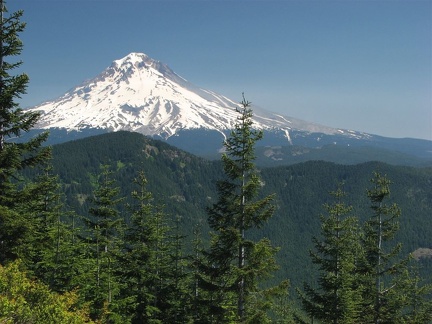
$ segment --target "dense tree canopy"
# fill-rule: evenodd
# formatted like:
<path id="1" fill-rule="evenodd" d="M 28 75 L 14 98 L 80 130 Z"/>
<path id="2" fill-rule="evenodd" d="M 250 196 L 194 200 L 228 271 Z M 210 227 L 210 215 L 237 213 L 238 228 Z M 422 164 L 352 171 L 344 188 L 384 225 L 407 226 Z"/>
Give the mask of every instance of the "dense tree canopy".
<path id="1" fill-rule="evenodd" d="M 262 131 L 254 130 L 250 103 L 244 99 L 238 109 L 238 121 L 227 141 L 221 163 L 198 158 L 158 141 L 127 132 L 99 136 L 58 146 L 53 149 L 53 160 L 49 160 L 51 149 L 41 146 L 48 134 L 40 134 L 27 141 L 12 141 L 33 128 L 38 119 L 38 114 L 20 109 L 16 101 L 25 91 L 28 79 L 25 74 L 13 75 L 12 71 L 22 64 L 13 58 L 21 53 L 22 44 L 18 37 L 26 25 L 20 21 L 23 12 L 9 14 L 0 0 L 0 322 L 9 323 L 143 323 L 290 323 L 294 317 L 291 302 L 287 300 L 287 277 L 300 281 L 304 276 L 317 277 L 318 287 L 306 285 L 303 296 L 304 313 L 324 322 L 382 322 L 421 323 L 431 321 L 431 286 L 409 267 L 408 251 L 430 244 L 431 228 L 430 184 L 432 177 L 429 169 L 404 169 L 370 163 L 357 166 L 344 166 L 314 161 L 288 167 L 258 170 L 255 164 L 255 144 L 262 138 Z M 393 196 L 412 213 L 400 222 L 406 230 L 398 232 L 400 207 L 386 203 L 390 193 L 388 178 L 377 173 L 365 198 L 363 192 L 368 185 L 366 174 L 383 167 L 400 182 Z M 317 273 L 306 261 L 309 235 L 315 235 L 312 260 L 319 268 Z M 326 197 L 333 183 L 342 180 L 349 195 L 345 198 L 340 188 L 334 193 L 335 202 Z M 327 214 L 319 219 L 315 216 L 324 202 Z M 280 251 L 272 245 L 270 238 L 285 247 Z M 359 219 L 351 215 L 351 207 L 359 213 Z M 284 265 L 279 273 L 276 259 Z M 266 282 L 274 275 L 274 282 Z"/>
<path id="2" fill-rule="evenodd" d="M 358 323 L 360 319 L 360 313 L 362 309 L 361 298 L 362 288 L 359 284 L 359 275 L 355 270 L 362 258 L 362 250 L 360 246 L 358 219 L 349 214 L 352 210 L 352 206 L 347 206 L 343 201 L 345 193 L 339 188 L 332 193 L 335 203 L 325 205 L 328 215 L 321 217 L 321 233 L 322 239 L 314 238 L 315 251 L 311 252 L 312 261 L 319 266 L 320 274 L 318 278 L 318 285 L 320 290 L 313 289 L 309 284 L 305 284 L 304 291 L 301 295 L 302 302 L 305 310 L 312 318 L 321 320 L 327 323 Z"/>
<path id="3" fill-rule="evenodd" d="M 390 195 L 390 179 L 375 171 L 371 182 L 373 186 L 367 190 L 367 196 L 370 200 L 372 214 L 361 228 L 358 224 L 358 218 L 353 216 L 345 216 L 353 207 L 347 207 L 341 200 L 343 193 L 340 189 L 333 194 L 337 200 L 336 204 L 326 206 L 329 216 L 321 218 L 322 240 L 314 239 L 316 252 L 311 252 L 312 261 L 319 265 L 320 275 L 318 279 L 319 290 L 313 289 L 309 284 L 305 284 L 304 291 L 299 291 L 304 309 L 312 319 L 318 319 L 325 323 L 408 323 L 427 322 L 432 319 L 430 311 L 432 306 L 430 298 L 431 284 L 420 283 L 418 275 L 408 266 L 409 258 L 400 256 L 401 243 L 391 244 L 399 227 L 400 208 L 394 203 L 389 205 L 387 201 Z"/>
<path id="4" fill-rule="evenodd" d="M 249 102 L 244 99 L 238 109 L 238 121 L 225 144 L 226 152 L 221 156 L 226 179 L 217 182 L 218 200 L 208 211 L 208 222 L 212 231 L 209 251 L 204 252 L 206 263 L 202 265 L 202 274 L 201 279 L 208 303 L 208 312 L 211 316 L 209 320 L 219 323 L 230 322 L 244 322 L 249 321 L 264 322 L 268 320 L 266 314 L 269 304 L 266 300 L 271 294 L 262 292 L 259 284 L 271 275 L 277 268 L 275 257 L 276 249 L 271 245 L 269 240 L 264 238 L 256 242 L 247 237 L 247 233 L 252 229 L 259 229 L 272 215 L 275 209 L 272 204 L 273 196 L 269 196 L 259 199 L 257 197 L 261 184 L 254 162 L 255 157 L 254 152 L 255 143 L 262 138 L 262 131 L 257 131 L 253 129 L 252 113 Z"/>

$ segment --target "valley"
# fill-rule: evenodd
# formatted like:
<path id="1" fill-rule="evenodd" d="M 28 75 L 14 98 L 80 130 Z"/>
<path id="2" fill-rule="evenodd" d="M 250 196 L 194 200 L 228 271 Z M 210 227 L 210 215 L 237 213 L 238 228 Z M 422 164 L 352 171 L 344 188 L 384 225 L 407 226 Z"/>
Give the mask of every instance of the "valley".
<path id="1" fill-rule="evenodd" d="M 430 248 L 429 239 L 432 235 L 432 167 L 417 167 L 395 166 L 378 162 L 369 162 L 351 165 L 344 165 L 321 161 L 308 161 L 296 164 L 269 168 L 259 168 L 263 184 L 262 195 L 276 193 L 275 203 L 277 207 L 274 215 L 259 234 L 269 238 L 275 245 L 281 248 L 277 257 L 281 268 L 277 278 L 290 278 L 293 287 L 299 287 L 313 272 L 313 266 L 308 257 L 308 252 L 312 247 L 312 237 L 319 234 L 319 216 L 324 212 L 323 205 L 330 200 L 329 193 L 336 189 L 338 183 L 344 180 L 348 203 L 354 206 L 354 214 L 364 221 L 370 214 L 369 203 L 365 192 L 374 171 L 379 171 L 387 175 L 392 181 L 392 200 L 402 208 L 401 229 L 396 239 L 403 243 L 403 253 L 406 255 L 420 248 Z M 66 191 L 67 205 L 72 207 L 78 214 L 84 215 L 88 214 L 89 202 L 80 198 L 90 196 L 92 190 L 91 175 L 98 174 L 100 164 L 109 164 L 113 170 L 122 196 L 127 196 L 133 189 L 133 178 L 142 170 L 148 180 L 148 188 L 154 195 L 159 203 L 165 206 L 165 210 L 172 220 L 180 216 L 182 233 L 186 236 L 186 245 L 190 247 L 193 237 L 193 231 L 197 225 L 202 226 L 202 233 L 208 233 L 206 209 L 216 200 L 216 182 L 223 177 L 222 168 L 219 160 L 210 161 L 180 150 L 161 141 L 152 139 L 136 133 L 115 132 L 53 146 L 53 162 L 54 170 L 59 176 Z M 430 270 L 428 258 L 422 258 L 419 264 L 425 266 L 424 273 Z"/>
<path id="2" fill-rule="evenodd" d="M 8 12 L 4 0 L 0 1 L 0 323 L 7 323 L 311 323 L 430 323 L 432 319 L 432 141 L 413 138 L 390 138 L 357 130 L 331 127 L 289 116 L 292 105 L 278 107 L 278 114 L 269 107 L 257 107 L 248 100 L 254 95 L 241 93 L 236 100 L 193 84 L 175 72 L 166 64 L 143 53 L 133 52 L 113 61 L 109 66 L 56 98 L 21 110 L 19 102 L 26 93 L 30 78 L 21 68 L 20 54 L 24 45 L 19 37 L 27 25 L 21 21 L 24 11 Z M 310 99 L 312 90 L 321 113 L 327 114 L 332 105 L 318 101 L 334 96 L 337 104 L 352 105 L 355 98 L 374 99 L 374 92 L 383 93 L 384 85 L 360 88 L 356 78 L 355 92 L 340 93 L 341 87 L 327 88 L 333 72 L 326 71 L 318 87 L 305 81 L 302 94 Z M 64 53 L 50 63 L 78 69 Z M 114 43 L 115 33 L 109 34 L 109 46 L 120 50 L 119 42 L 135 31 L 131 28 Z M 258 56 L 275 68 L 270 76 L 286 63 L 278 65 L 262 53 Z M 300 90 L 283 78 L 281 92 Z M 139 35 L 149 41 L 156 28 L 139 30 Z M 55 29 L 34 37 L 39 47 L 43 36 L 53 37 Z M 382 122 L 370 109 L 365 122 Z M 73 31 L 78 31 L 87 21 L 74 19 Z M 56 49 L 43 46 L 47 58 Z M 383 101 L 387 115 L 396 111 Z M 139 22 L 145 22 L 147 7 L 140 14 Z M 181 56 L 179 49 L 170 43 L 169 48 Z M 58 30 L 69 22 L 59 19 Z M 93 30 L 77 33 L 82 39 Z M 409 95 L 410 109 L 417 103 Z M 70 38 L 58 33 L 58 41 Z M 75 46 L 68 54 L 79 54 Z M 60 15 L 48 19 L 51 25 Z M 389 92 L 394 103 L 395 90 Z M 37 18 L 46 11 L 38 10 Z M 45 70 L 39 77 L 48 77 Z"/>

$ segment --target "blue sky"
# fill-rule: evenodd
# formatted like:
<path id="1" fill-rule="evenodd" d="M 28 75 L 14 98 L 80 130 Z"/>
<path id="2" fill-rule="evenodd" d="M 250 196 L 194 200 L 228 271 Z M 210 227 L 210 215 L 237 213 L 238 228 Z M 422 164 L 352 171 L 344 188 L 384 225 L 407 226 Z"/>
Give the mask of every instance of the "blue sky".
<path id="1" fill-rule="evenodd" d="M 23 8 L 27 29 L 21 36 L 24 43 L 22 70 L 31 76 L 28 92 L 20 101 L 24 108 L 61 95 L 71 88 L 103 71 L 113 60 L 121 58 L 132 52 L 142 52 L 169 65 L 175 72 L 197 85 L 240 102 L 242 91 L 252 103 L 268 110 L 329 126 L 357 130 L 390 137 L 408 137 L 432 139 L 432 0 L 371 1 L 357 0 L 334 1 L 216 0 L 154 0 L 10 0 L 6 3 L 10 12 Z"/>

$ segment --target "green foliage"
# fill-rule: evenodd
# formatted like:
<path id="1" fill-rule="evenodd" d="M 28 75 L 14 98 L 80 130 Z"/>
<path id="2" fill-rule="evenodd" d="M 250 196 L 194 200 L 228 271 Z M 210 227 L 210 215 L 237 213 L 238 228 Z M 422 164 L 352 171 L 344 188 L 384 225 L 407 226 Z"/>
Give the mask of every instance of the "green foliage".
<path id="1" fill-rule="evenodd" d="M 166 294 L 161 295 L 167 302 L 157 307 L 148 306 L 156 321 L 167 321 L 165 316 L 195 322 L 212 322 L 208 310 L 217 311 L 216 307 L 222 306 L 226 321 L 238 321 L 235 294 L 219 294 L 207 294 L 205 290 L 213 287 L 196 286 L 193 276 L 198 269 L 205 278 L 203 270 L 211 265 L 200 257 L 195 258 L 194 263 L 204 265 L 201 269 L 193 267 L 191 277 L 187 278 L 181 250 L 182 237 L 174 233 L 192 232 L 194 225 L 201 222 L 204 206 L 209 204 L 217 194 L 211 189 L 212 185 L 222 174 L 221 165 L 196 158 L 160 142 L 148 139 L 138 134 L 122 132 L 65 144 L 54 148 L 54 172 L 60 172 L 62 184 L 71 205 L 78 206 L 76 210 L 85 215 L 85 209 L 96 208 L 82 198 L 92 196 L 89 174 L 97 173 L 101 161 L 109 161 L 112 179 L 118 180 L 119 196 L 125 196 L 124 192 L 140 191 L 131 187 L 133 174 L 137 174 L 138 166 L 150 171 L 147 191 L 154 193 L 151 203 L 155 208 L 152 213 L 159 211 L 160 202 L 165 201 L 170 214 L 181 215 L 175 231 L 168 225 L 165 242 L 167 249 L 164 258 L 170 266 L 165 273 Z M 419 247 L 426 246 L 431 228 L 428 216 L 432 210 L 428 198 L 431 193 L 430 182 L 432 178 L 431 170 L 395 167 L 382 164 L 371 163 L 355 166 L 344 166 L 321 162 L 309 162 L 293 166 L 260 170 L 258 201 L 276 191 L 274 200 L 276 208 L 274 215 L 258 229 L 251 228 L 247 233 L 247 239 L 261 244 L 262 249 L 249 249 L 247 255 L 266 255 L 269 270 L 274 264 L 269 257 L 276 251 L 264 241 L 260 242 L 263 235 L 282 247 L 278 254 L 278 263 L 283 263 L 283 268 L 277 272 L 273 282 L 279 282 L 284 278 L 291 278 L 294 288 L 306 277 L 314 277 L 316 273 L 306 257 L 311 246 L 310 237 L 319 235 L 320 224 L 318 218 L 309 215 L 318 214 L 322 205 L 331 203 L 327 196 L 336 182 L 343 181 L 350 195 L 345 198 L 358 212 L 359 217 L 364 220 L 368 218 L 368 199 L 364 192 L 369 174 L 374 170 L 384 171 L 396 180 L 392 188 L 392 197 L 410 217 L 401 217 L 401 231 L 395 233 L 395 241 L 404 243 L 400 254 L 405 255 Z M 48 224 L 50 242 L 59 242 L 56 238 L 61 237 L 59 255 L 55 244 L 42 244 L 47 250 L 40 255 L 44 258 L 38 264 L 42 280 L 49 283 L 52 271 L 58 274 L 57 284 L 50 286 L 57 291 L 69 291 L 78 286 L 79 303 L 94 298 L 96 260 L 91 236 L 84 235 L 84 241 L 79 240 L 76 232 L 83 234 L 76 216 L 66 214 L 64 205 L 59 214 L 53 213 L 49 217 L 53 223 Z M 56 181 L 49 170 L 42 170 L 37 173 L 25 172 L 23 179 L 34 179 L 25 185 L 11 184 L 8 195 L 20 199 L 11 199 L 11 204 L 2 206 L 0 211 L 6 225 L 2 229 L 3 233 L 9 233 L 10 241 L 4 239 L 2 253 L 10 252 L 6 258 L 13 259 L 28 240 L 33 240 L 32 235 L 34 223 L 30 222 L 31 208 L 25 209 L 24 199 L 18 197 L 31 197 L 30 191 L 36 193 L 37 184 L 40 180 L 49 189 L 49 177 L 54 185 Z M 122 276 L 121 256 L 125 256 L 126 248 L 122 247 L 121 253 L 112 253 L 117 265 L 112 268 L 115 299 L 110 303 L 103 302 L 99 307 L 101 319 L 127 323 L 134 315 L 132 298 L 127 294 L 126 276 Z M 278 319 L 272 317 L 273 321 L 291 322 L 293 305 L 288 302 L 284 288 L 276 293 L 259 286 L 259 290 L 251 293 L 248 301 L 252 306 L 250 321 L 266 322 L 268 305 L 272 304 L 273 314 L 277 313 Z M 430 307 L 423 298 L 417 297 L 419 307 L 409 307 L 407 299 L 393 300 L 392 309 L 403 303 L 404 312 L 399 318 L 421 318 Z M 411 287 L 410 296 L 427 296 L 420 278 L 416 287 L 414 279 L 404 281 L 398 276 L 399 286 Z M 45 194 L 52 197 L 51 211 L 56 209 L 56 184 L 51 193 L 41 186 L 41 195 L 34 194 L 35 199 L 42 202 Z M 120 205 L 113 207 L 131 226 L 133 211 Z M 204 235 L 197 240 L 197 252 L 205 245 L 207 228 L 204 224 L 201 230 Z M 405 296 L 405 292 L 392 289 L 389 294 Z M 79 193 L 84 205 L 72 203 Z M 98 185 L 102 178 L 93 175 L 93 183 Z M 135 199 L 128 199 L 129 205 L 139 205 Z M 428 268 L 419 268 L 423 279 Z M 94 164 L 84 165 L 91 158 Z M 115 230 L 122 237 L 123 229 Z M 62 235 L 54 234 L 59 227 Z M 185 306 L 180 312 L 174 313 L 181 306 Z M 201 303 L 211 300 L 213 304 Z M 38 206 L 37 201 L 29 203 Z M 427 264 L 420 258 L 420 264 Z M 251 276 L 257 275 L 252 271 Z"/>
<path id="2" fill-rule="evenodd" d="M 8 12 L 2 3 L 0 10 L 2 19 L 0 31 L 0 143 L 0 178 L 2 182 L 7 180 L 16 170 L 36 164 L 44 158 L 46 149 L 40 149 L 41 144 L 47 137 L 46 133 L 41 134 L 24 143 L 11 143 L 7 141 L 12 137 L 19 136 L 24 132 L 29 131 L 36 123 L 39 117 L 38 113 L 23 111 L 15 101 L 18 98 L 25 93 L 29 77 L 25 74 L 15 75 L 10 75 L 11 71 L 21 66 L 22 62 L 14 60 L 12 64 L 5 60 L 9 57 L 14 57 L 20 55 L 23 47 L 22 43 L 18 36 L 25 28 L 25 23 L 19 21 L 24 13 L 21 11 L 15 12 L 6 17 L 3 15 Z M 0 190 L 2 190 L 2 183 L 0 183 Z"/>
<path id="3" fill-rule="evenodd" d="M 49 154 L 49 148 L 41 148 L 41 144 L 46 138 L 48 134 L 41 134 L 23 143 L 13 143 L 9 141 L 12 137 L 17 137 L 30 130 L 37 121 L 39 116 L 37 113 L 23 111 L 15 101 L 24 93 L 28 82 L 28 76 L 24 74 L 14 76 L 10 72 L 21 65 L 22 61 L 7 62 L 8 58 L 20 55 L 22 48 L 22 43 L 17 35 L 24 30 L 25 24 L 21 21 L 22 11 L 15 12 L 5 17 L 7 11 L 2 2 L 0 8 L 1 16 L 0 41 L 0 205 L 3 211 L 0 215 L 0 241 L 4 242 L 0 256 L 0 263 L 4 263 L 6 259 L 17 258 L 22 251 L 18 251 L 17 244 L 26 240 L 26 236 L 35 228 L 27 214 L 16 213 L 17 205 L 17 199 L 20 195 L 20 188 L 17 184 L 17 171 L 29 166 L 33 166 L 44 160 Z"/>
<path id="4" fill-rule="evenodd" d="M 287 299 L 288 281 L 275 286 L 264 281 L 271 278 L 278 268 L 275 256 L 279 250 L 272 246 L 270 239 L 283 247 L 278 256 L 285 266 L 275 279 L 290 277 L 296 282 L 315 273 L 305 257 L 311 235 L 317 236 L 320 226 L 314 215 L 324 203 L 329 216 L 321 217 L 321 238 L 316 240 L 312 261 L 319 266 L 318 288 L 307 286 L 302 300 L 308 314 L 325 322 L 372 322 L 417 323 L 431 321 L 432 308 L 430 298 L 432 287 L 409 268 L 407 255 L 415 249 L 428 246 L 432 234 L 431 169 L 397 168 L 382 164 L 368 163 L 356 166 L 344 166 L 314 161 L 293 166 L 257 171 L 255 164 L 255 143 L 262 138 L 262 132 L 253 130 L 250 103 L 243 99 L 237 123 L 226 143 L 222 163 L 205 161 L 160 142 L 136 134 L 121 132 L 68 143 L 54 148 L 53 169 L 48 161 L 51 149 L 40 147 L 48 134 L 42 133 L 25 142 L 16 143 L 11 139 L 31 130 L 40 114 L 21 110 L 15 100 L 25 93 L 28 77 L 24 74 L 15 76 L 10 73 L 22 62 L 5 60 L 20 54 L 23 46 L 17 35 L 24 30 L 21 11 L 4 17 L 7 12 L 0 0 L 1 21 L 0 36 L 0 264 L 0 323 L 87 323 L 94 319 L 102 323 L 241 323 L 294 322 L 291 303 Z M 352 211 L 341 200 L 342 190 L 335 191 L 336 203 L 329 204 L 326 195 L 334 180 L 345 181 L 353 207 L 363 207 L 369 197 L 373 215 L 360 211 L 359 218 L 367 220 L 362 233 L 358 230 L 356 218 L 345 216 Z M 366 174 L 382 168 L 398 181 L 391 195 L 409 215 L 401 220 L 402 231 L 398 232 L 400 207 L 386 202 L 390 195 L 388 178 L 376 172 L 367 198 L 363 194 Z M 187 259 L 184 253 L 185 238 L 182 232 L 190 233 L 203 219 L 210 203 L 207 213 L 211 235 L 196 235 L 189 249 L 194 253 Z M 123 208 L 122 198 L 132 191 L 128 208 Z M 174 227 L 170 222 L 166 212 L 177 217 Z M 142 173 L 133 181 L 136 170 L 144 170 L 148 180 Z M 213 182 L 223 177 L 217 184 L 217 193 L 213 188 Z M 68 211 L 71 206 L 79 216 Z M 358 232 L 363 236 L 359 246 Z M 28 170 L 40 165 L 43 169 Z M 208 238 L 211 247 L 205 249 Z M 130 189 L 133 182 L 138 189 Z"/>
<path id="5" fill-rule="evenodd" d="M 432 322 L 432 284 L 427 284 L 419 276 L 416 270 L 412 267 L 410 268 L 403 269 L 394 281 L 395 289 L 390 289 L 388 292 L 387 301 L 390 303 L 388 308 L 397 313 L 392 315 L 396 323 L 428 323 Z"/>
<path id="6" fill-rule="evenodd" d="M 93 323 L 89 318 L 88 310 L 84 308 L 77 308 L 77 302 L 78 298 L 76 292 L 69 292 L 62 295 L 53 292 L 45 285 L 35 280 L 28 279 L 25 272 L 20 270 L 21 265 L 20 262 L 14 262 L 4 266 L 0 266 L 0 323 L 53 323 L 62 323 L 66 324 L 79 323 Z"/>
<path id="7" fill-rule="evenodd" d="M 359 228 L 357 218 L 349 215 L 352 210 L 352 206 L 347 206 L 343 201 L 344 193 L 340 187 L 337 191 L 331 193 L 335 200 L 332 205 L 326 204 L 327 216 L 321 216 L 321 233 L 322 239 L 314 238 L 315 252 L 311 252 L 312 261 L 319 266 L 320 274 L 318 280 L 319 291 L 313 288 L 308 284 L 304 285 L 304 293 L 299 291 L 304 309 L 311 318 L 320 320 L 326 323 L 358 323 L 361 309 L 361 285 L 359 285 L 359 275 L 356 271 L 359 262 L 362 258 L 362 250 L 360 246 Z"/>
<path id="8" fill-rule="evenodd" d="M 335 204 L 326 206 L 329 216 L 321 218 L 322 240 L 314 239 L 315 248 L 318 253 L 311 253 L 313 262 L 320 265 L 320 275 L 318 281 L 319 291 L 306 284 L 303 292 L 299 291 L 304 309 L 312 319 L 318 319 L 325 323 L 409 323 L 428 322 L 430 318 L 431 300 L 431 284 L 420 283 L 420 278 L 407 267 L 409 259 L 400 256 L 401 244 L 392 245 L 391 241 L 394 237 L 399 227 L 398 219 L 400 215 L 400 209 L 396 204 L 388 205 L 386 201 L 390 194 L 390 180 L 376 171 L 371 181 L 374 186 L 367 193 L 373 213 L 360 231 L 357 217 L 345 217 L 352 210 L 339 200 L 344 195 L 340 189 L 333 194 L 338 200 Z"/>
<path id="9" fill-rule="evenodd" d="M 258 230 L 251 230 L 247 237 L 258 241 L 263 236 L 268 237 L 274 245 L 282 247 L 276 256 L 281 267 L 271 282 L 276 283 L 286 278 L 290 279 L 292 290 L 301 286 L 305 280 L 316 276 L 317 272 L 308 256 L 309 250 L 313 248 L 312 237 L 320 235 L 320 220 L 315 215 L 322 213 L 322 205 L 330 202 L 328 193 L 334 189 L 338 182 L 344 181 L 344 190 L 349 193 L 345 202 L 353 207 L 362 223 L 370 217 L 369 202 L 364 190 L 369 186 L 369 178 L 375 169 L 388 175 L 393 180 L 391 196 L 408 217 L 401 217 L 400 222 L 401 230 L 396 233 L 395 242 L 403 242 L 401 254 L 405 256 L 420 247 L 428 247 L 432 233 L 432 206 L 429 198 L 432 193 L 432 168 L 397 167 L 374 162 L 357 165 L 340 165 L 315 161 L 289 166 L 259 170 L 261 181 L 259 197 L 264 197 L 276 193 L 274 200 L 276 208 L 274 215 Z M 205 220 L 205 207 L 214 202 L 217 197 L 214 182 L 223 177 L 222 166 L 219 162 L 210 162 L 183 152 L 162 142 L 150 139 L 137 133 L 117 132 L 62 144 L 53 148 L 53 158 L 54 172 L 59 174 L 67 197 L 67 204 L 75 209 L 78 214 L 85 215 L 90 205 L 84 199 L 90 196 L 92 191 L 88 175 L 97 173 L 101 162 L 110 164 L 112 170 L 117 170 L 117 161 L 121 161 L 126 166 L 113 174 L 121 190 L 121 196 L 129 196 L 132 190 L 133 178 L 141 169 L 145 172 L 148 183 L 148 191 L 152 192 L 156 205 L 165 204 L 164 212 L 169 215 L 181 215 L 180 231 L 192 239 L 185 239 L 186 250 L 192 251 L 193 230 L 197 224 L 202 224 L 202 247 L 208 243 L 208 228 Z M 425 257 L 421 257 L 418 261 L 420 277 L 428 279 L 432 268 L 432 263 Z M 127 221 L 129 212 L 124 209 L 120 211 Z"/>
<path id="10" fill-rule="evenodd" d="M 53 291 L 62 292 L 70 291 L 79 285 L 74 279 L 80 271 L 81 261 L 80 255 L 81 247 L 77 238 L 77 230 L 75 226 L 76 214 L 66 211 L 64 204 L 64 198 L 61 192 L 62 188 L 57 175 L 53 175 L 51 161 L 46 160 L 40 168 L 36 168 L 37 172 L 33 179 L 27 179 L 25 185 L 17 194 L 14 210 L 18 211 L 20 217 L 25 217 L 25 230 L 20 243 L 16 248 L 16 252 L 31 273 L 50 287 Z"/>
<path id="11" fill-rule="evenodd" d="M 395 204 L 388 205 L 387 202 L 390 196 L 390 180 L 376 171 L 371 181 L 373 187 L 366 192 L 371 204 L 372 216 L 365 222 L 364 229 L 363 248 L 366 256 L 365 263 L 360 269 L 364 279 L 362 283 L 364 287 L 363 300 L 363 305 L 364 313 L 362 317 L 364 320 L 376 322 L 388 321 L 393 322 L 398 319 L 404 307 L 403 303 L 396 302 L 395 298 L 399 299 L 398 295 L 402 293 L 401 285 L 395 284 L 399 276 L 406 268 L 408 259 L 399 257 L 402 247 L 401 243 L 391 245 L 390 243 L 399 229 L 399 224 L 398 220 L 401 214 L 400 208 Z M 389 293 L 393 290 L 397 291 L 397 294 Z"/>
<path id="12" fill-rule="evenodd" d="M 254 162 L 255 157 L 254 150 L 255 143 L 262 138 L 262 132 L 253 130 L 252 112 L 249 103 L 244 98 L 238 111 L 238 121 L 225 144 L 226 153 L 221 156 L 226 180 L 218 181 L 217 186 L 219 200 L 208 210 L 208 223 L 212 230 L 209 250 L 204 252 L 205 260 L 200 266 L 200 281 L 205 292 L 201 297 L 207 302 L 209 320 L 220 323 L 236 321 L 241 322 L 258 322 L 263 323 L 269 321 L 266 312 L 271 306 L 268 298 L 262 299 L 266 294 L 257 286 L 270 276 L 277 268 L 274 257 L 277 249 L 273 248 L 268 239 L 262 239 L 256 242 L 246 237 L 246 232 L 259 228 L 273 215 L 274 207 L 271 203 L 274 197 L 270 195 L 261 199 L 256 198 L 261 185 Z"/>
<path id="13" fill-rule="evenodd" d="M 131 193 L 135 203 L 130 205 L 128 209 L 131 213 L 130 222 L 125 232 L 124 241 L 124 251 L 120 258 L 122 266 L 120 272 L 123 284 L 121 294 L 123 298 L 122 310 L 132 323 L 149 323 L 186 322 L 187 300 L 186 286 L 184 282 L 185 277 L 182 272 L 181 241 L 182 237 L 176 234 L 173 242 L 170 237 L 172 229 L 168 224 L 168 220 L 161 207 L 154 204 L 152 194 L 146 190 L 147 181 L 142 171 L 133 183 L 139 188 Z"/>
<path id="14" fill-rule="evenodd" d="M 85 199 L 93 191 L 89 175 L 98 173 L 100 163 L 111 165 L 111 170 L 116 170 L 114 176 L 121 190 L 121 196 L 130 197 L 130 193 L 133 189 L 134 177 L 141 171 L 145 172 L 149 185 L 149 189 L 153 194 L 157 204 L 165 206 L 165 212 L 170 215 L 181 215 L 182 228 L 185 234 L 192 234 L 192 230 L 196 222 L 206 217 L 205 208 L 214 198 L 215 194 L 213 181 L 223 174 L 219 163 L 201 159 L 172 147 L 161 141 L 153 140 L 137 133 L 123 132 L 117 132 L 70 142 L 53 147 L 53 153 L 57 158 L 54 162 L 55 169 L 64 183 L 67 202 L 78 214 L 85 215 L 90 207 Z M 128 222 L 128 212 L 120 207 L 120 211 L 124 213 Z M 124 166 L 117 170 L 120 162 Z M 131 199 L 127 198 L 127 203 L 132 203 Z"/>
<path id="15" fill-rule="evenodd" d="M 8 260 L 13 260 L 17 258 L 17 256 L 21 254 L 20 248 L 25 241 L 28 233 L 30 235 L 30 229 L 24 217 L 12 208 L 5 206 L 0 205 L 1 229 L 0 228 L 1 246 L 0 254 L 1 256 L 1 263 L 4 263 Z"/>
<path id="16" fill-rule="evenodd" d="M 14 209 L 26 217 L 26 224 L 30 227 L 25 236 L 25 240 L 20 245 L 20 251 L 19 256 L 26 264 L 28 269 L 34 272 L 38 276 L 45 276 L 44 282 L 48 283 L 49 281 L 46 276 L 53 274 L 43 265 L 48 261 L 45 258 L 47 252 L 55 250 L 56 244 L 56 240 L 55 236 L 60 226 L 57 222 L 61 211 L 60 196 L 60 185 L 56 176 L 52 175 L 52 167 L 48 160 L 42 165 L 43 169 L 36 175 L 34 180 L 28 180 L 23 187 L 17 194 Z"/>
<path id="17" fill-rule="evenodd" d="M 123 199 L 118 197 L 120 190 L 116 185 L 115 181 L 112 177 L 113 173 L 107 165 L 101 165 L 101 169 L 100 173 L 97 177 L 96 187 L 91 200 L 91 206 L 89 210 L 90 217 L 85 221 L 90 234 L 86 237 L 87 241 L 89 256 L 88 254 L 90 268 L 88 282 L 91 283 L 86 291 L 86 299 L 91 301 L 93 319 L 102 319 L 105 315 L 106 309 L 110 311 L 115 308 L 116 298 L 119 289 L 117 279 L 114 275 L 114 270 L 117 266 L 117 256 L 120 252 L 121 247 L 120 234 L 122 223 L 117 207 Z"/>
<path id="18" fill-rule="evenodd" d="M 429 198 L 432 193 L 432 169 L 425 168 L 396 167 L 380 163 L 372 162 L 353 166 L 349 165 L 337 165 L 332 163 L 317 161 L 313 161 L 290 166 L 260 170 L 263 181 L 263 195 L 270 193 L 276 193 L 276 202 L 277 209 L 274 215 L 263 229 L 275 245 L 280 246 L 281 250 L 278 254 L 278 261 L 283 271 L 278 272 L 281 278 L 288 277 L 293 287 L 300 287 L 307 278 L 315 277 L 317 273 L 308 255 L 309 250 L 313 248 L 312 237 L 320 234 L 320 219 L 314 215 L 322 214 L 322 206 L 330 202 L 328 194 L 340 182 L 344 181 L 344 189 L 348 194 L 346 198 L 346 204 L 352 205 L 361 224 L 370 217 L 369 201 L 364 188 L 368 188 L 370 175 L 377 170 L 388 175 L 393 181 L 391 197 L 393 201 L 397 201 L 405 216 L 400 219 L 400 230 L 395 235 L 394 242 L 402 242 L 401 255 L 406 256 L 420 247 L 428 247 L 432 233 L 432 205 Z M 418 260 L 420 276 L 430 281 L 431 264 L 425 257 Z"/>

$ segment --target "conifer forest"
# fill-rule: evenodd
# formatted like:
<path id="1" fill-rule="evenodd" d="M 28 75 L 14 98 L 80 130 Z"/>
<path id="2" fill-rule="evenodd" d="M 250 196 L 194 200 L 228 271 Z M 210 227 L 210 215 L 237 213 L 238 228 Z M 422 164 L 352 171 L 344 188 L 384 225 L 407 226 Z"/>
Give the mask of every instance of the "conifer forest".
<path id="1" fill-rule="evenodd" d="M 25 141 L 13 141 L 34 128 L 40 115 L 19 108 L 19 97 L 25 93 L 29 77 L 19 69 L 22 63 L 19 58 L 24 46 L 19 37 L 25 29 L 21 11 L 9 13 L 1 0 L 0 61 L 0 323 L 432 323 L 432 258 L 428 254 L 432 232 L 432 169 L 396 166 L 373 162 L 356 165 L 338 165 L 330 162 L 310 161 L 288 166 L 261 169 L 256 163 L 255 148 L 265 134 L 253 128 L 251 104 L 244 96 L 237 109 L 237 123 L 224 143 L 224 152 L 218 161 L 205 160 L 139 134 L 124 132 L 105 134 L 53 146 L 43 145 L 50 133 L 44 131 Z"/>

